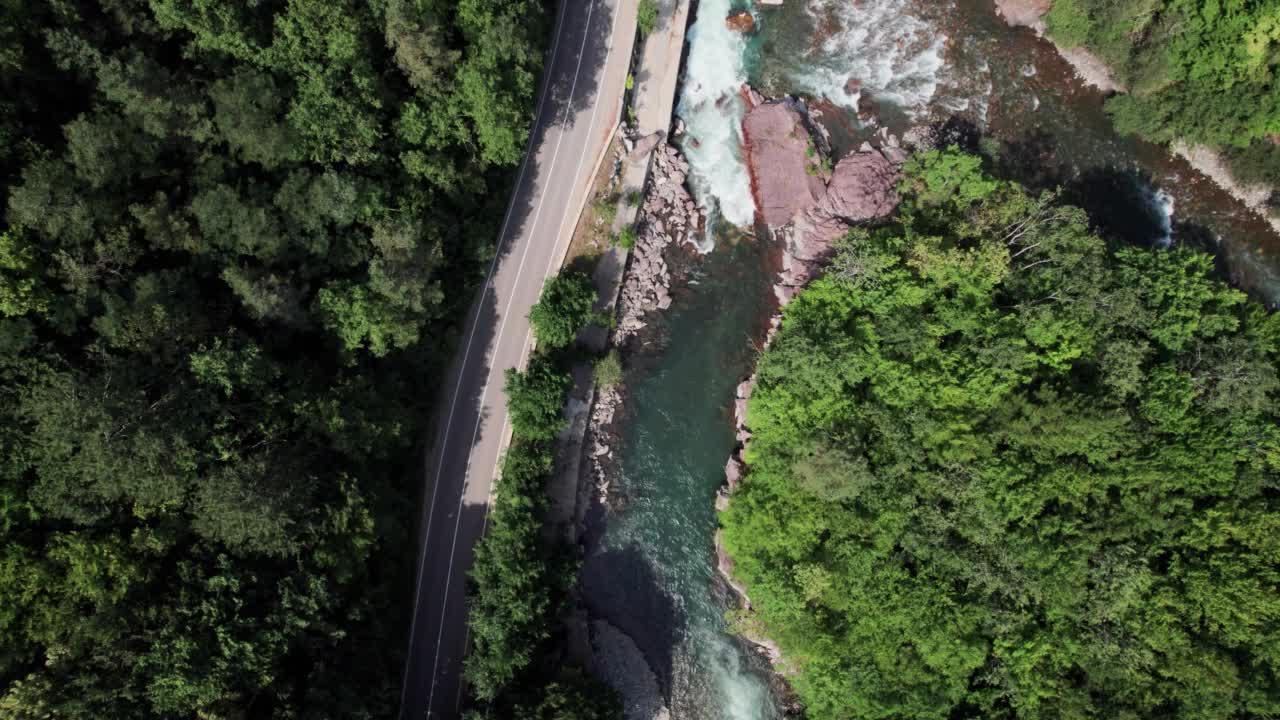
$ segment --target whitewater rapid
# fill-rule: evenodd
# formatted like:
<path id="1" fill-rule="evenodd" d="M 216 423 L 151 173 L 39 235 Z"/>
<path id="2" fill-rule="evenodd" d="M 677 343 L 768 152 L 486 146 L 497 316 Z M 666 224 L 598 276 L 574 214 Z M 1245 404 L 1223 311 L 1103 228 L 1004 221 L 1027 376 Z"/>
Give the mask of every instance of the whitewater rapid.
<path id="1" fill-rule="evenodd" d="M 814 28 L 814 42 L 789 75 L 794 87 L 855 111 L 864 95 L 881 103 L 891 103 L 913 116 L 924 112 L 937 91 L 944 66 L 945 36 L 911 13 L 910 5 L 899 0 L 809 0 L 804 6 Z"/>
<path id="2" fill-rule="evenodd" d="M 741 154 L 742 145 L 741 122 L 746 110 L 739 90 L 748 79 L 745 64 L 746 40 L 742 35 L 729 29 L 724 21 L 731 11 L 731 0 L 701 0 L 697 10 L 698 15 L 687 36 L 688 52 L 685 74 L 676 113 L 686 127 L 682 149 L 691 166 L 690 185 L 696 200 L 711 211 L 709 231 L 718 217 L 740 228 L 753 222 L 755 208 L 751 193 L 749 175 Z"/>

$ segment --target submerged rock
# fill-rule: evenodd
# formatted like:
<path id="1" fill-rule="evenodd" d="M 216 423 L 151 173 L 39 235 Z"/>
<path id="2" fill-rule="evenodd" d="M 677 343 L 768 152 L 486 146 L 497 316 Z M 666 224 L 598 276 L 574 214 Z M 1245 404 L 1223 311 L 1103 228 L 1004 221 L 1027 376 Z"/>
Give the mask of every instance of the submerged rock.
<path id="1" fill-rule="evenodd" d="M 752 14 L 748 11 L 741 11 L 730 14 L 726 19 L 726 25 L 730 30 L 744 34 L 752 33 L 755 28 L 755 20 Z"/>
<path id="2" fill-rule="evenodd" d="M 631 637 L 604 621 L 597 620 L 591 624 L 592 647 L 596 665 L 595 674 L 603 679 L 622 697 L 625 720 L 670 720 L 670 712 L 664 702 L 657 678 L 648 664 L 643 654 Z"/>

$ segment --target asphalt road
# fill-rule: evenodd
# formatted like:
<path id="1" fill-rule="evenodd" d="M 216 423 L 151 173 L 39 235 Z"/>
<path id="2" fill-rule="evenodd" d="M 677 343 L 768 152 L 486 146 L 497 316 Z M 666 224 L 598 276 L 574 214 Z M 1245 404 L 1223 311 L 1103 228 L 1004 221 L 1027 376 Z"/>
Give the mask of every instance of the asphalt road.
<path id="1" fill-rule="evenodd" d="M 561 0 L 530 142 L 499 240 L 498 253 L 464 331 L 463 342 L 444 390 L 434 452 L 426 468 L 417 587 L 400 708 L 400 720 L 458 718 L 463 692 L 460 674 L 467 647 L 466 592 L 475 543 L 483 536 L 495 477 L 507 433 L 502 377 L 507 368 L 522 366 L 532 337 L 526 315 L 537 299 L 545 279 L 557 271 L 591 183 L 592 176 L 619 117 L 634 32 L 636 0 Z"/>

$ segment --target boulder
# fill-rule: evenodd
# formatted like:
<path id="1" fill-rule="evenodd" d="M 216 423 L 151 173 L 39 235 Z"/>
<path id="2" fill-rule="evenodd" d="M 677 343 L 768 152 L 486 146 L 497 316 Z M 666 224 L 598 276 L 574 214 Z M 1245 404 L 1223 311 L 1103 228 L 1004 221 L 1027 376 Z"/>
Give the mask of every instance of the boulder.
<path id="1" fill-rule="evenodd" d="M 732 456 L 727 462 L 725 467 L 726 483 L 727 489 L 731 492 L 738 487 L 744 475 L 744 468 L 742 463 L 736 456 Z"/>
<path id="2" fill-rule="evenodd" d="M 1052 0 L 995 0 L 996 10 L 1004 19 L 1007 24 L 1016 27 L 1030 27 L 1041 33 L 1043 32 L 1045 27 L 1043 17 L 1048 13 L 1052 6 Z"/>
<path id="3" fill-rule="evenodd" d="M 830 259 L 834 242 L 848 232 L 852 225 L 882 218 L 890 214 L 900 202 L 896 189 L 903 152 L 892 153 L 896 162 L 877 149 L 869 148 L 845 157 L 836 166 L 823 197 L 797 219 L 784 253 L 781 283 L 786 286 L 801 287 L 819 272 L 821 265 Z M 779 294 L 779 299 L 785 304 L 795 294 Z"/>
<path id="4" fill-rule="evenodd" d="M 665 132 L 660 130 L 652 133 L 638 140 L 629 152 L 630 159 L 635 160 L 641 159 L 656 148 L 665 138 Z"/>
<path id="5" fill-rule="evenodd" d="M 726 19 L 726 26 L 731 30 L 739 33 L 746 34 L 753 32 L 755 28 L 755 20 L 750 12 L 745 10 L 730 14 Z"/>
<path id="6" fill-rule="evenodd" d="M 746 115 L 742 123 L 743 135 L 754 200 L 761 219 L 772 231 L 781 228 L 802 212 L 814 205 L 824 194 L 825 188 L 821 159 L 803 116 L 804 106 L 790 99 L 757 103 Z"/>

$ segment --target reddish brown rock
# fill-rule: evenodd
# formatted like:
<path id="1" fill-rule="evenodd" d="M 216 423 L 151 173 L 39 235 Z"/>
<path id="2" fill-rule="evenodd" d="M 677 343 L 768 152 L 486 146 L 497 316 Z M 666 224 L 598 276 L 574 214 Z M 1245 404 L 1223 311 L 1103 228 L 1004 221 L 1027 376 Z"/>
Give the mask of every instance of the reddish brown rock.
<path id="1" fill-rule="evenodd" d="M 755 27 L 755 20 L 752 14 L 747 11 L 740 11 L 729 15 L 726 19 L 726 25 L 730 30 L 744 34 L 748 34 L 754 31 Z"/>
<path id="2" fill-rule="evenodd" d="M 781 305 L 789 302 L 797 291 L 818 274 L 833 252 L 833 243 L 847 233 L 853 225 L 882 218 L 892 213 L 900 200 L 896 192 L 902 155 L 868 148 L 843 158 L 837 165 L 823 197 L 797 218 L 783 254 L 783 265 L 775 292 Z"/>
<path id="3" fill-rule="evenodd" d="M 772 231 L 780 228 L 817 202 L 826 190 L 820 159 L 802 115 L 803 106 L 789 98 L 755 105 L 747 114 L 742 123 L 747 163 L 751 178 L 753 195 L 760 218 Z"/>

